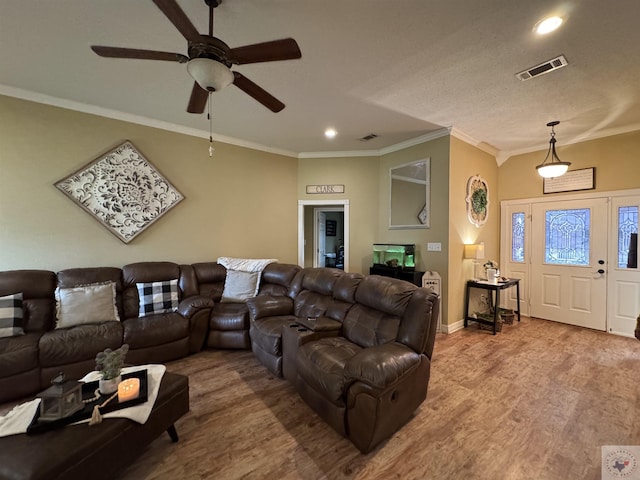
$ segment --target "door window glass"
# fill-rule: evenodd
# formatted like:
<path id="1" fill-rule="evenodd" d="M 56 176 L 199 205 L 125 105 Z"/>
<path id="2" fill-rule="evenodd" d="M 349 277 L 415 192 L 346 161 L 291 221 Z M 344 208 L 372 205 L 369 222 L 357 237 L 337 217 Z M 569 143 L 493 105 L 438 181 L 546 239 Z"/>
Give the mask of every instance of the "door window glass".
<path id="1" fill-rule="evenodd" d="M 512 262 L 524 262 L 524 254 L 525 214 L 521 212 L 512 213 Z"/>
<path id="2" fill-rule="evenodd" d="M 545 216 L 545 263 L 552 264 L 583 266 L 589 265 L 590 229 L 590 209 L 570 209 L 568 210 L 547 210 Z"/>
<path id="3" fill-rule="evenodd" d="M 618 208 L 618 268 L 637 268 L 638 226 L 638 206 L 624 206 Z"/>

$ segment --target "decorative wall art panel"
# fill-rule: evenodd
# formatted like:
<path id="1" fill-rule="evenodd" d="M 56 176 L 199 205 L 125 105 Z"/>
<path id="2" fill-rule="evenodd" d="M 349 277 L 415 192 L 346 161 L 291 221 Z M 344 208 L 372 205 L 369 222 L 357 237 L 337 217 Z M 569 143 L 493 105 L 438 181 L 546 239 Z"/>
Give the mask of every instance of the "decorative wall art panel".
<path id="1" fill-rule="evenodd" d="M 70 176 L 55 183 L 55 186 L 104 225 L 107 229 L 125 243 L 129 242 L 184 199 L 183 195 L 165 178 L 156 169 L 130 142 L 127 141 L 88 164 Z"/>
<path id="2" fill-rule="evenodd" d="M 478 175 L 469 178 L 467 185 L 466 197 L 467 215 L 469 221 L 477 227 L 479 227 L 487 221 L 489 210 L 489 189 L 487 181 Z"/>

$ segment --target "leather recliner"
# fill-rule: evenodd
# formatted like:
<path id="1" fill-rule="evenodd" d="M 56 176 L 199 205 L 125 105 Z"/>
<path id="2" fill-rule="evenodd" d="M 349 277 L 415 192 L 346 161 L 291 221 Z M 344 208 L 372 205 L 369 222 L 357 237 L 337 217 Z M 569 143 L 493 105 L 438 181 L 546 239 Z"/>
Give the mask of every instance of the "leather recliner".
<path id="1" fill-rule="evenodd" d="M 294 277 L 286 297 L 275 297 L 271 295 L 261 295 L 247 301 L 250 313 L 250 334 L 252 351 L 259 361 L 278 377 L 283 377 L 282 366 L 283 351 L 282 346 L 282 337 L 283 327 L 296 322 L 296 318 L 311 316 L 323 316 L 334 304 L 333 295 L 334 287 L 339 278 L 345 274 L 343 270 L 332 268 L 304 268 Z"/>
<path id="2" fill-rule="evenodd" d="M 407 282 L 379 276 L 365 276 L 355 291 L 355 302 L 347 312 L 337 336 L 311 340 L 299 346 L 296 357 L 297 378 L 296 387 L 302 398 L 326 421 L 341 434 L 348 437 L 363 453 L 367 453 L 406 423 L 426 397 L 439 308 L 439 297 L 429 289 L 419 288 Z"/>

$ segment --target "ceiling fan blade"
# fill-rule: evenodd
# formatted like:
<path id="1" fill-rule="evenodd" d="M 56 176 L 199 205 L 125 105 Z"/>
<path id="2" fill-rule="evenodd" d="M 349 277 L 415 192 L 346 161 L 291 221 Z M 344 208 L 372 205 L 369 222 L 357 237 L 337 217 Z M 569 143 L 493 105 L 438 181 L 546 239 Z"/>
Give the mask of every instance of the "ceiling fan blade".
<path id="1" fill-rule="evenodd" d="M 203 113 L 208 99 L 209 93 L 198 85 L 196 81 L 194 84 L 187 109 L 188 113 Z"/>
<path id="2" fill-rule="evenodd" d="M 105 57 L 139 59 L 159 60 L 170 61 L 176 61 L 180 63 L 184 63 L 188 62 L 189 58 L 179 53 L 164 52 L 147 50 L 102 46 L 91 46 L 91 49 L 100 56 Z"/>
<path id="3" fill-rule="evenodd" d="M 237 72 L 234 72 L 234 84 L 243 91 L 260 103 L 272 111 L 277 113 L 286 107 L 284 104 L 263 89 L 243 75 Z"/>
<path id="4" fill-rule="evenodd" d="M 231 49 L 230 54 L 230 60 L 235 64 L 243 64 L 275 61 L 295 59 L 301 58 L 301 52 L 296 41 L 291 38 L 283 39 L 244 46 Z"/>
<path id="5" fill-rule="evenodd" d="M 188 42 L 199 42 L 200 38 L 200 34 L 199 33 L 184 12 L 176 2 L 175 0 L 153 0 L 156 5 L 173 24 L 185 38 Z"/>

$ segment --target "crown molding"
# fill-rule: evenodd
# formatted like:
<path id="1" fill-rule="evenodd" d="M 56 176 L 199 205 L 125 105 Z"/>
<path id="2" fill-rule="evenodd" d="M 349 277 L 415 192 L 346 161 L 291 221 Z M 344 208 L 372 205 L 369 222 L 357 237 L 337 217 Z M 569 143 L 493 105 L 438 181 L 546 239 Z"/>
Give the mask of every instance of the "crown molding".
<path id="1" fill-rule="evenodd" d="M 496 157 L 498 156 L 500 151 L 495 147 L 485 142 L 480 141 L 456 128 L 451 126 L 451 135 L 456 138 L 477 148 L 484 152 Z"/>
<path id="2" fill-rule="evenodd" d="M 149 118 L 120 111 L 51 96 L 0 84 L 0 94 L 47 105 L 99 116 L 111 119 L 118 120 L 196 137 L 209 139 L 209 132 Z M 213 133 L 212 137 L 214 141 L 270 153 L 296 158 L 298 153 L 275 148 L 236 138 Z"/>
<path id="3" fill-rule="evenodd" d="M 343 151 L 302 152 L 298 153 L 298 158 L 330 158 L 353 157 L 359 157 L 370 156 L 372 157 L 381 156 L 398 151 L 436 139 L 450 134 L 450 127 L 445 127 L 414 138 L 386 147 L 379 149 L 365 150 Z"/>
<path id="4" fill-rule="evenodd" d="M 352 151 L 331 151 L 309 152 L 301 152 L 296 156 L 300 159 L 315 158 L 332 158 L 355 157 L 374 157 L 380 155 L 379 150 L 357 150 Z"/>
<path id="5" fill-rule="evenodd" d="M 598 131 L 597 133 L 586 133 L 567 139 L 563 139 L 561 146 L 564 146 L 576 144 L 607 137 L 638 131 L 640 131 L 640 124 L 635 124 L 630 126 L 610 128 Z M 513 156 L 534 152 L 547 150 L 550 143 L 546 142 L 537 146 L 530 147 L 508 151 L 501 151 L 498 158 L 499 160 L 498 165 L 501 165 Z"/>
<path id="6" fill-rule="evenodd" d="M 296 152 L 275 148 L 241 139 L 217 134 L 212 135 L 214 141 L 265 152 L 295 158 L 328 158 L 381 156 L 398 151 L 445 136 L 450 135 L 495 157 L 499 167 L 513 156 L 544 150 L 548 147 L 547 143 L 515 150 L 500 150 L 486 143 L 476 139 L 454 127 L 444 127 L 423 135 L 384 148 L 371 150 L 304 152 Z M 33 102 L 141 125 L 200 138 L 209 139 L 209 133 L 206 131 L 106 108 L 38 93 L 18 88 L 0 84 L 0 94 Z M 563 139 L 563 146 L 575 144 L 597 139 L 636 131 L 640 131 L 640 123 L 629 126 L 604 129 L 595 133 L 587 132 L 570 139 Z"/>

